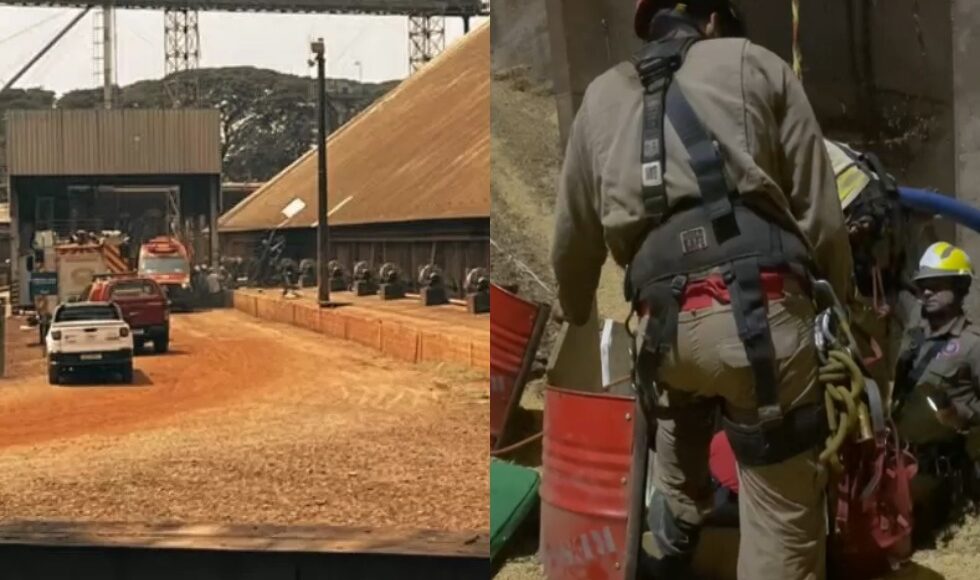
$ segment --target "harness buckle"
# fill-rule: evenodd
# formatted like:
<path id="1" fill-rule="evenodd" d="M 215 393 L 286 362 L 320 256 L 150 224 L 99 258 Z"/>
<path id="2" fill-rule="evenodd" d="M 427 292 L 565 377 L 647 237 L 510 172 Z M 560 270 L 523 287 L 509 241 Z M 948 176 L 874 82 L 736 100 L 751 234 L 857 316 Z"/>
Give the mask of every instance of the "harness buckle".
<path id="1" fill-rule="evenodd" d="M 682 61 L 680 55 L 672 55 L 664 57 L 641 59 L 636 66 L 640 79 L 644 86 L 648 88 L 656 81 L 663 79 L 667 75 L 677 71 L 681 67 Z"/>
<path id="2" fill-rule="evenodd" d="M 783 420 L 783 413 L 779 404 L 763 406 L 758 408 L 758 412 L 759 426 L 762 431 L 769 431 L 781 425 Z"/>
<path id="3" fill-rule="evenodd" d="M 688 282 L 688 276 L 682 274 L 674 276 L 671 282 L 671 293 L 673 297 L 679 301 L 683 295 Z"/>

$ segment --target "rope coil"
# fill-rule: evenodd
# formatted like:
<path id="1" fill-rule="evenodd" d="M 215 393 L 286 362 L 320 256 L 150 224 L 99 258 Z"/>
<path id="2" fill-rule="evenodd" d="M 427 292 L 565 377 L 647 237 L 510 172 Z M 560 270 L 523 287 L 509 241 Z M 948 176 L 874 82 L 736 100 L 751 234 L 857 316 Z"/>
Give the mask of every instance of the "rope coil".
<path id="1" fill-rule="evenodd" d="M 818 380 L 825 386 L 824 399 L 830 433 L 827 438 L 824 450 L 820 453 L 819 460 L 837 474 L 844 470 L 840 458 L 840 449 L 848 438 L 858 433 L 859 441 L 873 438 L 872 424 L 867 404 L 863 400 L 866 388 L 866 381 L 862 370 L 856 361 L 851 348 L 856 345 L 844 312 L 838 308 L 832 308 L 839 335 L 843 335 L 848 345 L 844 346 L 837 336 L 824 336 L 824 341 L 818 341 L 820 357 L 824 364 L 818 369 Z M 817 324 L 817 332 L 827 332 L 826 325 Z"/>

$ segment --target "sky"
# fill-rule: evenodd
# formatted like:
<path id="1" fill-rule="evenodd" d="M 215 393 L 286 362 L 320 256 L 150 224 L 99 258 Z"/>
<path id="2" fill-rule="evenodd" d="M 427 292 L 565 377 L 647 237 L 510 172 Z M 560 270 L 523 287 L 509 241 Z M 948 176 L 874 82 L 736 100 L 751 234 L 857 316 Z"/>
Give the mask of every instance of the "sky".
<path id="1" fill-rule="evenodd" d="M 405 78 L 409 73 L 408 21 L 406 17 L 387 16 L 296 15 L 201 12 L 199 20 L 201 47 L 200 67 L 249 65 L 299 75 L 316 74 L 308 65 L 310 39 L 323 36 L 327 49 L 327 76 L 374 82 Z M 16 84 L 16 88 L 42 87 L 60 94 L 74 89 L 101 86 L 101 78 L 96 80 L 93 37 L 96 12 L 94 8 Z M 161 78 L 164 74 L 164 17 L 162 11 L 140 10 L 116 10 L 116 83 L 123 86 L 139 80 Z M 72 8 L 32 8 L 0 6 L 0 87 L 80 12 Z M 462 18 L 446 18 L 446 47 L 463 35 Z M 486 19 L 474 17 L 471 21 L 471 30 Z"/>

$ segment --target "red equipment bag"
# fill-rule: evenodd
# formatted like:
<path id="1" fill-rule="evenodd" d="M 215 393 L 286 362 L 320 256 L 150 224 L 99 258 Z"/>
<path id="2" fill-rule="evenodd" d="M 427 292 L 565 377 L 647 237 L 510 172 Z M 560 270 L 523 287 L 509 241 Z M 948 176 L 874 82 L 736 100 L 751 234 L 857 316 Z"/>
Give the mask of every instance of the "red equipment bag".
<path id="1" fill-rule="evenodd" d="M 914 456 L 900 445 L 894 424 L 889 423 L 885 436 L 863 442 L 847 442 L 843 448 L 842 459 L 844 470 L 836 482 L 837 492 L 835 522 L 830 554 L 833 577 L 848 580 L 862 580 L 874 578 L 889 573 L 912 554 L 913 504 L 909 485 L 917 470 L 917 464 Z"/>

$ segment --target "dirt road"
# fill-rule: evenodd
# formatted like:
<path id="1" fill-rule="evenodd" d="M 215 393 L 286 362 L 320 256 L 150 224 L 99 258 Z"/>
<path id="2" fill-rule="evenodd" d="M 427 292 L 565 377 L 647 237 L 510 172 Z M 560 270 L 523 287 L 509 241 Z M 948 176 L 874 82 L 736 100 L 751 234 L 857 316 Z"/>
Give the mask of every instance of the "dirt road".
<path id="1" fill-rule="evenodd" d="M 174 316 L 171 354 L 138 356 L 136 386 L 48 386 L 39 349 L 26 346 L 35 336 L 32 332 L 8 332 L 11 377 L 0 382 L 0 518 L 263 523 L 312 523 L 462 530 L 488 528 L 486 438 L 489 416 L 486 381 L 466 372 L 413 366 L 379 357 L 376 352 L 296 328 L 261 322 L 233 310 Z"/>

